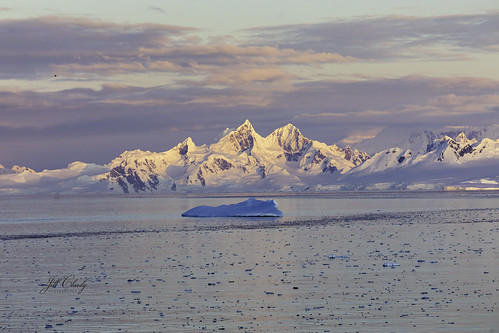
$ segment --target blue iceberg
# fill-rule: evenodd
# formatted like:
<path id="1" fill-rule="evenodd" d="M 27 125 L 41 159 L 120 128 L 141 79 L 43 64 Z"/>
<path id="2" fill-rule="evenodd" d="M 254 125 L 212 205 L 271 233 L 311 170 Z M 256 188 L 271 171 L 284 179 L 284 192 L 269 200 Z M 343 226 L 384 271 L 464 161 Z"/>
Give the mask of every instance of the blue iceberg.
<path id="1" fill-rule="evenodd" d="M 187 211 L 182 214 L 183 217 L 282 217 L 283 213 L 278 208 L 277 202 L 274 200 L 258 200 L 254 198 L 251 198 L 247 200 L 236 204 L 224 205 L 214 207 L 210 206 L 201 206 L 195 207 Z"/>

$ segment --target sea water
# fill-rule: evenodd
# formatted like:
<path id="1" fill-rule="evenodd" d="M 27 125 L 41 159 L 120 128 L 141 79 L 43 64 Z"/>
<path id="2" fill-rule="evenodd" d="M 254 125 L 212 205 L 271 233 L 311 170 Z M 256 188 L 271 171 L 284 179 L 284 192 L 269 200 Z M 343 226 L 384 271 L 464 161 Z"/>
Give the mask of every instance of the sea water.
<path id="1" fill-rule="evenodd" d="M 195 332 L 204 331 L 281 332 L 285 331 L 320 332 L 440 331 L 493 332 L 499 325 L 498 307 L 499 255 L 499 194 L 495 192 L 339 192 L 331 194 L 251 194 L 196 196 L 192 195 L 54 196 L 18 196 L 0 197 L 0 328 L 15 332 L 31 331 L 98 332 L 128 331 L 133 332 Z M 285 216 L 281 218 L 182 218 L 181 213 L 195 206 L 230 204 L 245 200 L 251 196 L 261 199 L 275 199 Z"/>
<path id="2" fill-rule="evenodd" d="M 18 196 L 0 197 L 0 234 L 48 233 L 83 232 L 111 230 L 115 231 L 126 230 L 164 230 L 189 226 L 228 224 L 266 223 L 270 219 L 213 218 L 209 219 L 183 218 L 180 214 L 194 207 L 202 205 L 214 206 L 237 203 L 252 197 L 264 200 L 272 199 L 276 200 L 285 217 L 276 219 L 278 222 L 315 220 L 331 217 L 337 218 L 370 214 L 394 213 L 459 211 L 474 210 L 475 213 L 489 209 L 499 209 L 499 192 L 401 192 L 343 192 L 323 194 L 223 194 L 213 194 L 205 196 L 181 195 L 116 195 Z"/>

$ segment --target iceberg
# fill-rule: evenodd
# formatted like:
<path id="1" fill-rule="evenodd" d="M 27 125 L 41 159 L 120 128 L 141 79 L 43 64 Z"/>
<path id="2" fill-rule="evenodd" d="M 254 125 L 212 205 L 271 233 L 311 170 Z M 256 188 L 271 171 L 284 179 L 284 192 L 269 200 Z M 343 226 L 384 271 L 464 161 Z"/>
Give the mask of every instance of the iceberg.
<path id="1" fill-rule="evenodd" d="M 258 200 L 254 198 L 249 198 L 249 199 L 239 203 L 219 206 L 214 207 L 210 206 L 197 206 L 187 211 L 182 214 L 183 217 L 282 217 L 283 213 L 278 208 L 277 202 L 274 200 Z"/>

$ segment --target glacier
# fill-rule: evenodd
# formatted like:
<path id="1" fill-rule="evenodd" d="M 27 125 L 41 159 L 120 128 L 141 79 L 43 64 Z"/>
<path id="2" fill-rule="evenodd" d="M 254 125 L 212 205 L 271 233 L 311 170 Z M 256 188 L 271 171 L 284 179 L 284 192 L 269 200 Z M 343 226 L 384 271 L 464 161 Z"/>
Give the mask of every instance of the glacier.
<path id="1" fill-rule="evenodd" d="M 278 208 L 278 203 L 274 200 L 259 200 L 254 198 L 250 198 L 242 202 L 234 204 L 223 205 L 214 207 L 210 206 L 197 206 L 181 214 L 184 217 L 282 217 L 283 213 Z"/>
<path id="2" fill-rule="evenodd" d="M 196 145 L 190 136 L 165 152 L 153 152 L 140 150 L 126 151 L 105 165 L 81 162 L 74 162 L 61 169 L 37 172 L 27 167 L 16 166 L 9 168 L 0 165 L 0 194 L 75 193 L 127 193 L 254 192 L 317 192 L 347 190 L 414 190 L 499 189 L 499 140 L 494 126 L 487 130 L 441 131 L 408 131 L 405 139 L 399 132 L 389 135 L 385 130 L 378 135 L 386 140 L 383 148 L 371 154 L 348 146 L 343 148 L 307 138 L 293 124 L 288 124 L 263 137 L 257 133 L 250 122 L 246 121 L 234 130 L 227 129 L 211 144 Z"/>

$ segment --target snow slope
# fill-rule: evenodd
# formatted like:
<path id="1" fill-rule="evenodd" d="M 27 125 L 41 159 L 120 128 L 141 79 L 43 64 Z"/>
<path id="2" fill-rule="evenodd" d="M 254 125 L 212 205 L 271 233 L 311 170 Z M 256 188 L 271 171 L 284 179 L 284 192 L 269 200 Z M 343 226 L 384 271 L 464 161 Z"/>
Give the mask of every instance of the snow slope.
<path id="1" fill-rule="evenodd" d="M 373 138 L 366 139 L 351 146 L 359 150 L 364 151 L 371 155 L 391 147 L 398 147 L 404 150 L 410 150 L 416 154 L 422 154 L 426 153 L 435 140 L 447 137 L 454 138 L 463 132 L 467 138 L 473 139 L 480 141 L 486 138 L 494 140 L 499 139 L 499 125 L 493 125 L 486 127 L 452 127 L 430 128 L 411 128 L 391 126 L 386 127 Z"/>
<path id="2" fill-rule="evenodd" d="M 406 149 L 393 148 L 376 153 L 372 158 L 350 171 L 340 182 L 352 189 L 372 189 L 376 188 L 395 189 L 442 189 L 451 187 L 455 189 L 471 187 L 465 184 L 480 184 L 482 188 L 492 187 L 499 179 L 499 140 L 493 140 L 486 138 L 479 141 L 475 139 L 468 139 L 464 133 L 460 133 L 454 138 L 446 136 L 440 139 L 435 139 L 428 147 L 426 153 L 418 154 Z"/>

